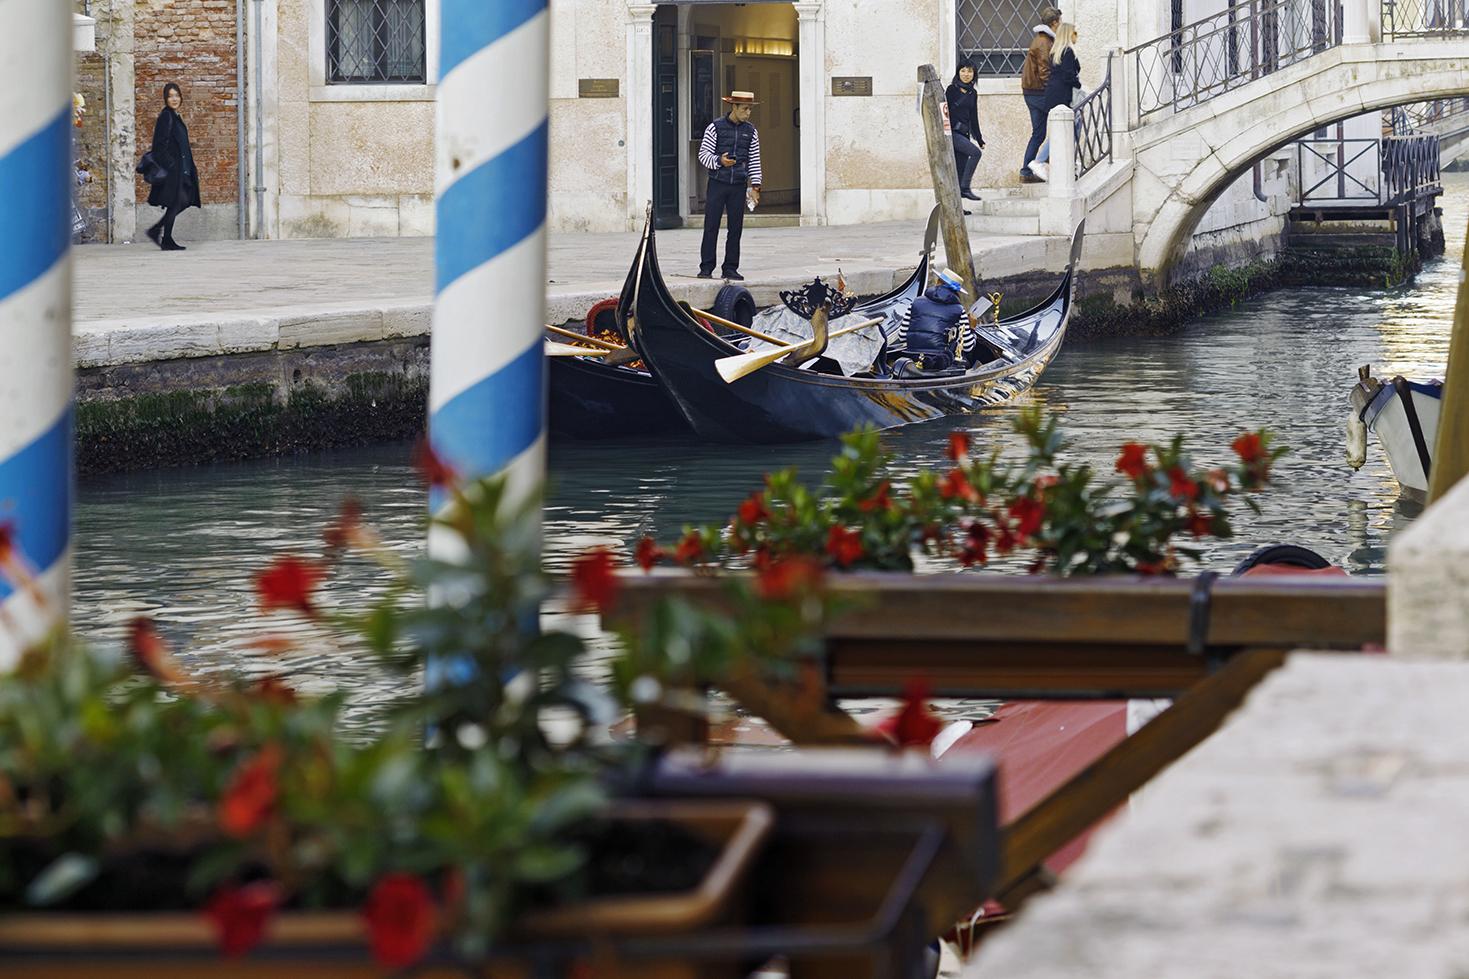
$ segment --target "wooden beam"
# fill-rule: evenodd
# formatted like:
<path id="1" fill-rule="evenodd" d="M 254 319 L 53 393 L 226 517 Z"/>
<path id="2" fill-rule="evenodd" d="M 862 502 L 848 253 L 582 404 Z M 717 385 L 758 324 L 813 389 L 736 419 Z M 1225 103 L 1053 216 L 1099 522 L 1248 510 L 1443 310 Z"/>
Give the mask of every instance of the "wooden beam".
<path id="1" fill-rule="evenodd" d="M 962 278 L 968 296 L 966 307 L 979 299 L 980 295 L 964 214 L 943 86 L 934 65 L 926 64 L 918 68 L 918 80 L 922 89 L 922 113 L 928 159 L 940 215 L 947 265 Z"/>
<path id="2" fill-rule="evenodd" d="M 1251 649 L 1236 656 L 1215 673 L 1181 695 L 1173 705 L 1006 826 L 1002 832 L 1002 849 L 999 893 L 1012 892 L 1035 873 L 1041 862 L 1114 810 L 1162 770 L 1212 734 L 1243 701 L 1255 684 L 1285 661 L 1286 649 Z"/>

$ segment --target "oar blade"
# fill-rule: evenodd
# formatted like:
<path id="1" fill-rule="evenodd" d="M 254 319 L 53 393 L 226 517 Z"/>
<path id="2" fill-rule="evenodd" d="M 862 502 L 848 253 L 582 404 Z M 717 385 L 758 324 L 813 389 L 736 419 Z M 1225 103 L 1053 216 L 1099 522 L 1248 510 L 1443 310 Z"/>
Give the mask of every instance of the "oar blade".
<path id="1" fill-rule="evenodd" d="M 715 363 L 716 369 L 727 384 L 731 383 L 777 360 L 787 352 L 783 349 L 772 350 L 738 355 L 719 359 Z"/>

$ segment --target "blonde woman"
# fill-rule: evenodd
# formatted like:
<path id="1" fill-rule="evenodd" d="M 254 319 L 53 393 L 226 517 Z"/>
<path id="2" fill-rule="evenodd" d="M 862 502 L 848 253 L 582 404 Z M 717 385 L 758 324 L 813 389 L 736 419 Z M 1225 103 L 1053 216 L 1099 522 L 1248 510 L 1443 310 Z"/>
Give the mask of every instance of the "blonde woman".
<path id="1" fill-rule="evenodd" d="M 1044 105 L 1046 113 L 1057 106 L 1073 104 L 1074 97 L 1082 87 L 1079 78 L 1081 67 L 1075 51 L 1075 45 L 1079 36 L 1074 24 L 1063 22 L 1057 30 L 1057 36 L 1051 50 L 1051 65 L 1045 91 Z M 1032 173 L 1044 180 L 1049 178 L 1049 139 L 1046 139 L 1031 167 Z"/>

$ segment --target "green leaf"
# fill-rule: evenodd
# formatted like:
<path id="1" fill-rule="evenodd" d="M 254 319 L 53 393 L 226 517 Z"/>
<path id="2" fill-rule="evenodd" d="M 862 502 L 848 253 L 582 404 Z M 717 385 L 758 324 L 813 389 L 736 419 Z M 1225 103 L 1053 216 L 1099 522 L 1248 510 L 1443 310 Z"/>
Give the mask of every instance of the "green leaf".
<path id="1" fill-rule="evenodd" d="M 565 878 L 581 866 L 586 856 L 578 849 L 568 846 L 534 845 L 520 850 L 513 858 L 513 873 L 519 879 L 533 883 L 549 883 Z"/>

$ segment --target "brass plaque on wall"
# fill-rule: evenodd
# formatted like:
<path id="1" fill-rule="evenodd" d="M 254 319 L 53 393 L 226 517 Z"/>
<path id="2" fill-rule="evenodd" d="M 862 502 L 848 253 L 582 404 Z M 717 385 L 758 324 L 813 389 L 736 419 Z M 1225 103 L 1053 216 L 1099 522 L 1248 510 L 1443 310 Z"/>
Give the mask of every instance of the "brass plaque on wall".
<path id="1" fill-rule="evenodd" d="M 872 76 L 851 76 L 849 77 L 832 77 L 832 96 L 872 96 Z"/>
<path id="2" fill-rule="evenodd" d="M 580 98 L 615 98 L 619 96 L 619 78 L 580 78 L 578 82 L 578 93 Z"/>

